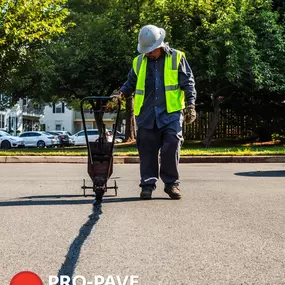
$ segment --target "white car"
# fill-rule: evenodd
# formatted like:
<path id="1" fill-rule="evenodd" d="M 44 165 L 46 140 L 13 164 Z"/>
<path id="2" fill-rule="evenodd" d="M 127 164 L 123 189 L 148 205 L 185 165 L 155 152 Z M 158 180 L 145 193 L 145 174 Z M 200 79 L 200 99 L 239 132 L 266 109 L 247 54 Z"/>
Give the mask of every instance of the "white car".
<path id="1" fill-rule="evenodd" d="M 9 149 L 15 147 L 13 148 L 21 147 L 25 147 L 24 140 L 16 136 L 13 136 L 8 133 L 4 131 L 0 131 L 0 148 L 3 149 Z"/>
<path id="2" fill-rule="evenodd" d="M 23 132 L 20 136 L 24 141 L 26 147 L 36 147 L 41 148 L 54 146 L 58 144 L 58 139 L 54 136 L 44 132 L 38 131 L 26 131 L 28 132 Z"/>
<path id="3" fill-rule="evenodd" d="M 74 145 L 86 145 L 85 135 L 84 130 L 83 130 L 76 133 L 72 136 L 74 141 Z M 87 133 L 89 142 L 95 142 L 99 137 L 99 133 L 98 129 L 87 129 Z M 109 131 L 107 129 L 106 132 L 106 136 L 107 142 L 112 142 L 113 137 Z"/>

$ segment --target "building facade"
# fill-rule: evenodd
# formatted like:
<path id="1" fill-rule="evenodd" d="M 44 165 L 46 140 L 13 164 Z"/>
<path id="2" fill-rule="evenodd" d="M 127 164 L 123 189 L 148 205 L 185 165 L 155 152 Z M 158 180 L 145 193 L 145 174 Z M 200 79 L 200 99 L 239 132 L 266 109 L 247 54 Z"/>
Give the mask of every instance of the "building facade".
<path id="1" fill-rule="evenodd" d="M 66 131 L 72 133 L 72 134 L 77 132 L 83 130 L 83 124 L 81 114 L 81 112 L 70 109 L 65 103 L 61 102 L 44 105 L 37 104 L 33 99 L 20 99 L 11 109 L 0 110 L 0 128 L 7 131 L 13 135 L 17 135 L 25 131 Z M 96 125 L 93 113 L 88 109 L 84 110 L 86 125 L 87 129 L 96 128 Z M 116 114 L 109 113 L 105 113 L 103 119 L 106 129 L 112 129 L 116 118 Z"/>
<path id="2" fill-rule="evenodd" d="M 41 120 L 42 129 L 46 131 L 54 131 L 58 130 L 70 132 L 72 134 L 77 132 L 83 130 L 83 124 L 81 114 L 81 112 L 68 108 L 65 103 L 59 102 L 61 103 L 54 103 L 50 105 L 45 106 L 44 111 L 44 115 Z M 91 113 L 89 109 L 84 110 L 86 126 L 89 129 L 96 128 L 96 124 L 93 113 Z M 103 119 L 103 121 L 107 129 L 112 129 L 115 121 L 115 114 L 109 113 L 105 113 Z"/>
<path id="3" fill-rule="evenodd" d="M 40 120 L 43 115 L 43 110 L 44 112 L 43 106 L 37 103 L 32 99 L 21 99 L 11 108 L 0 111 L 0 129 L 7 130 L 11 135 L 16 135 L 25 131 L 35 131 L 40 130 Z"/>
<path id="4" fill-rule="evenodd" d="M 68 108 L 65 103 L 60 102 L 58 103 L 53 103 L 50 105 L 46 105 L 44 109 L 44 115 L 41 119 L 41 121 L 42 129 L 46 131 L 67 131 L 71 133 L 75 132 L 74 131 L 73 123 L 74 117 L 74 111 Z"/>

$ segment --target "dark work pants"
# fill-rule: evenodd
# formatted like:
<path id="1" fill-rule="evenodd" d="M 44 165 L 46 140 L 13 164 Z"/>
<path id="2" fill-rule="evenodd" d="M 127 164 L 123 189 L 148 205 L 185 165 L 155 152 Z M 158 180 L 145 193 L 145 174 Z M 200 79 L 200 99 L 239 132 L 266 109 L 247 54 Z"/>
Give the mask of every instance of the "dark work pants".
<path id="1" fill-rule="evenodd" d="M 160 177 L 165 184 L 179 184 L 179 178 L 178 167 L 180 155 L 180 151 L 183 140 L 182 133 L 182 128 L 178 121 L 176 128 L 172 122 L 171 127 L 167 126 L 160 129 L 156 127 L 153 129 L 149 129 L 139 128 L 137 132 L 137 144 L 140 160 L 140 169 L 141 181 L 140 186 L 142 187 L 146 185 L 155 185 L 159 177 L 159 164 L 158 155 L 160 150 Z"/>

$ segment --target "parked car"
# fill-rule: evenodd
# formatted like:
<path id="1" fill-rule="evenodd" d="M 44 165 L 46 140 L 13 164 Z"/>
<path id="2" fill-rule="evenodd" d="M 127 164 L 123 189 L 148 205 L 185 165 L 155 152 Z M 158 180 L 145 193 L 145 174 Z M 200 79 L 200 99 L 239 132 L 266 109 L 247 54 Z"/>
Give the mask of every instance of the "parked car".
<path id="1" fill-rule="evenodd" d="M 23 132 L 19 137 L 23 139 L 26 147 L 36 147 L 41 148 L 54 146 L 58 144 L 58 140 L 55 136 L 45 132 L 37 131 L 26 131 L 28 132 Z"/>
<path id="2" fill-rule="evenodd" d="M 70 144 L 69 140 L 69 136 L 64 134 L 59 133 L 61 132 L 51 131 L 50 131 L 45 132 L 51 135 L 56 136 L 54 137 L 58 140 L 58 144 L 57 145 L 62 147 L 65 146 L 69 146 Z"/>
<path id="3" fill-rule="evenodd" d="M 115 143 L 120 143 L 124 141 L 125 141 L 125 134 L 122 133 L 118 131 L 116 131 L 115 139 Z M 109 130 L 109 131 L 112 135 L 113 137 L 113 130 Z"/>
<path id="4" fill-rule="evenodd" d="M 74 145 L 74 139 L 71 133 L 67 131 L 53 131 L 51 132 L 55 132 L 62 135 L 67 135 L 69 139 L 69 143 L 70 147 L 72 145 Z"/>
<path id="5" fill-rule="evenodd" d="M 13 148 L 21 147 L 25 147 L 25 145 L 24 140 L 16 136 L 13 136 L 8 133 L 9 132 L 4 131 L 0 131 L 0 148 L 3 149 L 9 149 L 15 147 Z"/>
<path id="6" fill-rule="evenodd" d="M 125 134 L 122 133 L 118 131 L 116 131 L 115 139 L 116 140 L 114 141 L 119 143 L 125 141 Z"/>
<path id="7" fill-rule="evenodd" d="M 74 140 L 74 145 L 86 145 L 85 134 L 84 135 L 84 130 L 83 130 L 76 133 L 72 136 Z M 95 141 L 99 138 L 99 134 L 98 129 L 88 129 L 87 131 L 88 139 L 90 142 Z M 108 142 L 112 142 L 112 138 L 113 138 L 111 134 L 107 129 L 106 131 L 106 138 Z"/>

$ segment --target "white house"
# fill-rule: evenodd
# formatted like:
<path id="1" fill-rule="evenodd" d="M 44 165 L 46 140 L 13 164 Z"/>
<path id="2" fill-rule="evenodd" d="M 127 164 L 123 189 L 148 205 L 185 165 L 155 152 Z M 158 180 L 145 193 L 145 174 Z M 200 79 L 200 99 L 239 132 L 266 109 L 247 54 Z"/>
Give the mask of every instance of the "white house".
<path id="1" fill-rule="evenodd" d="M 24 131 L 40 130 L 40 119 L 43 115 L 43 110 L 42 106 L 36 103 L 31 99 L 20 99 L 12 108 L 0 111 L 0 129 L 4 129 L 11 133 L 12 135 L 16 135 Z"/>
<path id="2" fill-rule="evenodd" d="M 50 105 L 46 105 L 44 109 L 44 115 L 40 120 L 42 127 L 45 131 L 56 131 L 54 130 L 63 131 L 67 131 L 71 133 L 75 132 L 74 131 L 74 111 L 70 109 L 66 106 L 66 104 L 59 102 L 61 103 L 53 103 Z"/>
<path id="3" fill-rule="evenodd" d="M 33 99 L 29 99 L 20 99 L 12 108 L 4 110 L 0 110 L 0 129 L 4 129 L 8 131 L 13 135 L 16 135 L 25 131 L 38 131 L 36 130 L 54 131 L 58 130 L 67 131 L 71 133 L 77 132 L 83 129 L 83 124 L 81 114 L 81 112 L 75 111 L 67 107 L 65 103 L 61 102 L 57 103 L 52 103 L 48 105 L 38 105 Z M 84 110 L 86 125 L 87 129 L 96 128 L 96 125 L 93 112 L 92 114 L 89 109 Z M 105 113 L 103 119 L 106 128 L 112 129 L 117 114 Z"/>
<path id="4" fill-rule="evenodd" d="M 44 111 L 44 115 L 40 120 L 42 128 L 46 131 L 54 131 L 58 130 L 67 131 L 71 133 L 75 133 L 83 129 L 83 124 L 81 114 L 81 112 L 73 110 L 68 108 L 65 103 L 59 102 L 61 103 L 54 103 L 50 105 L 45 106 Z M 93 112 L 91 114 L 89 109 L 84 110 L 86 126 L 89 129 L 96 128 L 96 125 Z M 103 118 L 104 123 L 107 128 L 112 129 L 114 122 L 116 114 L 106 113 Z"/>

